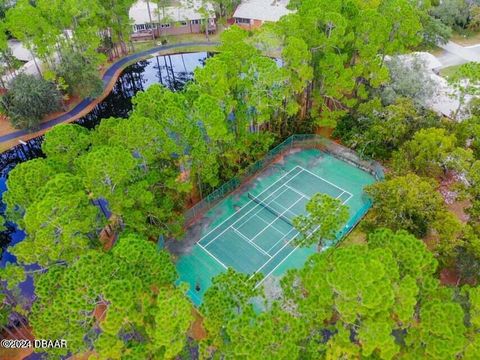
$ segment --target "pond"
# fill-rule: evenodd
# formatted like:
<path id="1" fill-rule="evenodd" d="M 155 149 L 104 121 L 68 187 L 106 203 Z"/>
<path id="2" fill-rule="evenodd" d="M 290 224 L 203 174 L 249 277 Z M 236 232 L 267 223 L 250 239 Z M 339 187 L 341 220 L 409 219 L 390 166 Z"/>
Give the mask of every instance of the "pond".
<path id="1" fill-rule="evenodd" d="M 200 52 L 171 55 L 155 56 L 149 59 L 140 61 L 127 67 L 121 74 L 115 84 L 110 94 L 89 113 L 75 122 L 80 125 L 90 129 L 98 125 L 102 119 L 112 117 L 121 117 L 126 118 L 132 109 L 132 97 L 138 92 L 146 89 L 153 84 L 160 83 L 174 91 L 181 90 L 188 81 L 192 79 L 195 68 L 204 65 L 207 58 L 212 57 L 213 53 Z M 19 145 L 0 155 L 0 195 L 6 190 L 5 182 L 9 172 L 18 164 L 24 161 L 44 156 L 41 150 L 42 136 L 31 140 L 23 145 Z M 7 251 L 8 246 L 16 244 L 25 237 L 24 233 L 16 228 L 14 224 L 8 222 L 6 231 L 0 233 L 0 267 L 4 267 L 7 262 L 15 262 L 16 258 Z M 4 212 L 4 204 L 0 204 L 0 211 Z"/>

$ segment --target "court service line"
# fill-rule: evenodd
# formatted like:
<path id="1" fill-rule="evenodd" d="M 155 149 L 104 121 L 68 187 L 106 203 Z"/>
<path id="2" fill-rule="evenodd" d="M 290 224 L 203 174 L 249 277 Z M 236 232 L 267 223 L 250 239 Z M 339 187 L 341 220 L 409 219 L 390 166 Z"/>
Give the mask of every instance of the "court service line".
<path id="1" fill-rule="evenodd" d="M 251 239 L 253 241 L 262 233 L 267 229 L 269 228 L 271 224 L 272 224 L 279 219 L 281 219 L 281 215 L 282 216 L 291 208 L 296 205 L 299 201 L 303 199 L 303 197 L 300 197 L 291 205 L 284 211 L 278 216 L 269 224 L 265 227 L 256 235 Z"/>
<path id="2" fill-rule="evenodd" d="M 285 184 L 286 188 L 287 187 L 298 194 L 308 199 L 309 200 L 312 198 L 310 197 L 305 194 L 301 192 L 296 190 L 295 188 Z"/>
<path id="3" fill-rule="evenodd" d="M 259 208 L 259 210 L 253 215 L 248 219 L 250 219 L 259 212 L 263 209 L 263 207 L 252 200 L 251 199 L 248 203 L 241 207 L 243 208 L 250 203 L 252 203 L 256 204 L 255 206 L 231 224 L 206 244 L 203 246 L 207 247 L 208 246 L 228 230 L 228 228 L 236 224 L 251 212 L 257 208 Z M 266 199 L 275 194 L 282 187 L 280 187 L 268 196 L 267 197 Z M 266 188 L 260 195 L 264 192 L 268 190 L 270 188 Z M 292 178 L 293 178 L 299 174 L 295 174 Z M 198 241 L 200 242 L 204 237 Z M 245 223 L 243 221 L 242 225 Z M 223 224 L 226 220 L 224 220 Z M 233 213 L 232 216 L 234 215 Z"/>
<path id="4" fill-rule="evenodd" d="M 278 267 L 284 262 L 286 261 L 288 257 L 292 254 L 299 248 L 301 244 L 299 243 L 296 247 L 273 268 L 255 287 L 255 289 L 259 287 Z M 299 232 L 292 240 L 279 250 L 276 254 L 272 256 L 272 258 L 276 256 L 285 246 L 289 244 L 297 237 L 298 237 Z M 314 230 L 308 237 L 309 237 L 320 228 L 319 224 Z M 267 264 L 265 263 L 261 268 L 254 273 L 254 274 L 257 272 Z"/>
<path id="5" fill-rule="evenodd" d="M 285 234 L 284 235 L 283 237 L 276 242 L 275 243 L 275 244 L 271 246 L 271 248 L 266 251 L 269 252 L 279 243 L 283 240 L 292 232 L 297 231 L 295 228 L 291 228 L 293 229 L 289 229 L 291 230 Z"/>
<path id="6" fill-rule="evenodd" d="M 203 239 L 209 235 L 214 231 L 220 227 L 226 222 L 232 218 L 233 216 L 238 215 L 238 212 L 235 212 L 232 214 L 218 225 L 211 230 L 200 239 L 197 243 L 200 243 Z M 295 170 L 299 168 L 301 169 L 301 167 L 300 166 L 296 166 L 273 183 L 263 191 L 260 195 L 267 191 L 268 190 L 281 180 L 286 177 Z M 247 213 L 243 215 L 240 219 L 255 209 L 260 204 L 256 204 L 256 206 L 248 211 Z M 244 205 L 243 205 L 241 209 L 240 210 L 247 206 L 249 203 L 253 203 L 253 201 L 251 200 Z M 223 232 L 216 236 L 219 237 Z M 232 223 L 235 224 L 236 222 Z M 211 241 L 207 244 L 208 245 Z"/>
<path id="7" fill-rule="evenodd" d="M 209 255 L 217 261 L 221 265 L 226 269 L 227 269 L 229 268 L 209 251 L 203 246 L 200 244 L 196 244 L 201 248 Z"/>
<path id="8" fill-rule="evenodd" d="M 291 181 L 297 176 L 303 172 L 302 167 L 300 166 L 295 166 L 301 169 L 302 170 L 293 176 L 272 193 L 263 200 L 260 201 L 262 201 L 268 204 L 273 203 L 271 202 L 276 202 L 276 199 L 282 195 L 288 189 L 286 189 L 282 191 L 272 200 L 268 202 L 264 201 L 268 198 L 273 195 L 277 193 L 283 187 L 289 187 L 285 184 L 287 184 Z M 256 216 L 260 218 L 257 214 L 262 211 L 263 207 L 262 207 L 242 224 L 247 223 L 252 217 Z M 258 195 L 254 196 L 258 199 L 260 200 L 260 198 L 260 197 L 268 188 Z M 278 203 L 277 202 L 281 207 L 286 208 Z M 238 219 L 239 220 L 242 218 Z"/>
<path id="9" fill-rule="evenodd" d="M 298 237 L 299 233 L 297 233 L 294 237 L 283 246 L 273 255 L 272 254 L 272 259 L 270 259 L 267 261 L 252 274 L 251 278 L 257 273 L 260 271 L 274 258 L 287 246 L 291 243 Z M 259 284 L 268 277 L 271 273 L 271 271 L 261 282 L 254 287 L 257 288 Z M 293 250 L 294 251 L 298 246 Z M 276 268 L 275 266 L 274 271 Z"/>
<path id="10" fill-rule="evenodd" d="M 276 226 L 271 225 L 271 227 L 284 236 L 285 235 L 287 235 L 284 232 L 275 227 Z M 268 225 L 270 223 L 264 219 L 260 216 L 257 215 L 258 219 L 259 219 L 264 223 Z M 291 231 L 290 229 L 287 233 Z"/>
<path id="11" fill-rule="evenodd" d="M 288 189 L 286 189 L 282 190 L 283 186 L 284 188 L 284 184 L 281 186 L 271 194 L 267 197 L 267 198 L 273 195 L 278 195 L 273 199 L 269 199 L 269 201 L 267 202 L 263 200 L 260 201 L 262 201 L 268 205 L 275 201 L 278 197 L 282 195 Z M 256 217 L 260 218 L 261 217 L 257 215 L 263 210 L 264 210 L 264 207 L 260 206 L 258 211 L 257 211 L 253 214 L 241 224 L 238 228 L 242 227 L 244 225 L 249 222 L 252 218 Z M 278 193 L 281 189 L 282 191 L 279 193 Z M 259 204 L 255 202 L 257 205 L 261 205 Z M 251 200 L 249 200 L 253 202 L 255 201 Z"/>
<path id="12" fill-rule="evenodd" d="M 312 172 L 307 169 L 304 168 L 300 166 L 300 168 L 314 176 L 331 185 L 338 189 L 347 193 L 351 195 L 352 195 L 351 193 L 338 186 L 331 182 Z"/>
<path id="13" fill-rule="evenodd" d="M 349 194 L 349 197 L 342 203 L 345 204 L 354 196 L 351 194 Z"/>
<path id="14" fill-rule="evenodd" d="M 232 227 L 233 230 L 245 241 L 253 246 L 257 250 L 270 258 L 271 258 L 271 256 L 256 244 L 249 240 L 249 238 L 247 237 L 242 233 L 238 230 L 236 228 Z"/>

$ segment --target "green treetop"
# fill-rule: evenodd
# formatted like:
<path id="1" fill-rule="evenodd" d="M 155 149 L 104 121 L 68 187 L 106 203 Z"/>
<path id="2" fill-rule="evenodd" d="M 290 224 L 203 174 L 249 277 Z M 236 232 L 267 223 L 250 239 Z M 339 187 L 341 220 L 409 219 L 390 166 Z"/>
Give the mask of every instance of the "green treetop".
<path id="1" fill-rule="evenodd" d="M 349 214 L 348 207 L 342 203 L 340 199 L 334 198 L 326 194 L 316 193 L 309 201 L 306 205 L 306 210 L 309 215 L 300 215 L 293 220 L 295 227 L 300 233 L 300 238 L 296 241 L 306 247 L 316 244 L 319 252 L 324 245 L 326 241 L 331 241 L 336 239 L 337 234 L 349 218 Z"/>
<path id="2" fill-rule="evenodd" d="M 132 234 L 121 237 L 111 252 L 86 251 L 71 267 L 58 266 L 50 268 L 47 273 L 37 277 L 35 284 L 37 297 L 30 318 L 36 338 L 62 338 L 68 340 L 69 349 L 48 349 L 49 354 L 56 356 L 93 350 L 94 356 L 101 359 L 123 356 L 134 359 L 136 354 L 142 353 L 147 357 L 157 354 L 163 358 L 172 358 L 180 352 L 186 340 L 186 333 L 192 320 L 189 303 L 180 289 L 174 289 L 172 283 L 176 277 L 175 269 L 167 252 L 158 252 L 154 243 L 148 242 L 144 238 Z"/>

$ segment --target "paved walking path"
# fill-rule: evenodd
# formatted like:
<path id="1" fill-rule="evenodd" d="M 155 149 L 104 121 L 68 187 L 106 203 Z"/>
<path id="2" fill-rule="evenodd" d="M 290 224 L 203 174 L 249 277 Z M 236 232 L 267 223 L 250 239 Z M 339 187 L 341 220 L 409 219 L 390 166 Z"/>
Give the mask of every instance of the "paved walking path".
<path id="1" fill-rule="evenodd" d="M 449 43 L 442 45 L 438 46 L 444 50 L 441 54 L 434 55 L 439 61 L 441 65 L 436 69 L 439 69 L 452 66 L 461 65 L 468 62 L 480 62 L 480 44 L 469 46 L 465 46 L 465 47 L 451 41 L 447 42 Z"/>
<path id="2" fill-rule="evenodd" d="M 464 47 L 451 41 L 447 42 L 449 43 L 442 45 L 438 45 L 443 49 L 448 52 L 453 54 L 460 58 L 461 58 L 469 62 L 476 62 L 480 61 L 480 46 L 474 46 Z"/>
<path id="3" fill-rule="evenodd" d="M 208 42 L 190 42 L 159 46 L 140 52 L 129 55 L 116 62 L 110 66 L 103 76 L 104 90 L 110 89 L 109 91 L 104 91 L 101 97 L 94 99 L 87 98 L 83 100 L 71 110 L 55 118 L 41 123 L 37 132 L 49 129 L 49 128 L 61 123 L 74 121 L 81 117 L 86 115 L 85 109 L 92 105 L 97 103 L 104 99 L 110 92 L 112 86 L 115 82 L 123 69 L 129 64 L 136 60 L 139 60 L 160 51 L 178 48 L 196 46 L 216 46 L 220 44 L 217 42 Z M 2 136 L 0 136 L 0 143 L 11 141 L 26 135 L 32 135 L 28 130 L 18 130 Z"/>

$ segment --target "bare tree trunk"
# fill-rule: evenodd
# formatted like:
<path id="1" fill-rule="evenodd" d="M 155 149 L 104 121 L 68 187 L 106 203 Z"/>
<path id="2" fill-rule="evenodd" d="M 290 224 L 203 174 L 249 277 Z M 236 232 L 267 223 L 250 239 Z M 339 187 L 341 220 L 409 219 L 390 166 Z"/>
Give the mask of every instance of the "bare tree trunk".
<path id="1" fill-rule="evenodd" d="M 36 58 L 33 52 L 30 49 L 30 54 L 32 55 L 35 66 L 40 76 L 43 78 L 43 75 L 38 64 L 36 60 Z"/>
<path id="2" fill-rule="evenodd" d="M 209 19 L 207 16 L 206 20 L 205 29 L 205 34 L 208 42 L 209 40 L 210 42 L 208 29 L 209 25 Z"/>
<path id="3" fill-rule="evenodd" d="M 152 36 L 152 40 L 155 40 L 155 34 L 153 26 L 152 15 L 151 17 L 150 1 L 148 0 L 146 0 L 148 14 L 151 28 Z"/>

